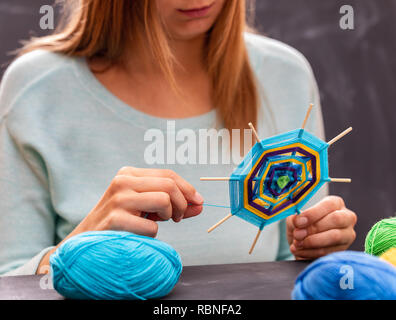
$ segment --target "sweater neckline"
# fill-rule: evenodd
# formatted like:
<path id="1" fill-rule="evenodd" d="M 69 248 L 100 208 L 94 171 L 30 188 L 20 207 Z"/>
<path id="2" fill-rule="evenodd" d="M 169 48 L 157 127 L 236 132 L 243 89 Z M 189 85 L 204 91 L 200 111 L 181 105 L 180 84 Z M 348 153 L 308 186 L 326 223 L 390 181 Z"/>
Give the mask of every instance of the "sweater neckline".
<path id="1" fill-rule="evenodd" d="M 100 104 L 111 111 L 118 116 L 136 126 L 147 129 L 154 128 L 164 130 L 168 128 L 169 121 L 174 121 L 177 128 L 180 129 L 187 128 L 196 131 L 202 128 L 212 128 L 217 126 L 216 115 L 216 109 L 213 109 L 201 115 L 184 118 L 163 118 L 151 115 L 143 112 L 126 103 L 112 93 L 96 78 L 90 69 L 86 57 L 76 57 L 73 64 L 75 74 L 83 86 L 93 97 Z"/>

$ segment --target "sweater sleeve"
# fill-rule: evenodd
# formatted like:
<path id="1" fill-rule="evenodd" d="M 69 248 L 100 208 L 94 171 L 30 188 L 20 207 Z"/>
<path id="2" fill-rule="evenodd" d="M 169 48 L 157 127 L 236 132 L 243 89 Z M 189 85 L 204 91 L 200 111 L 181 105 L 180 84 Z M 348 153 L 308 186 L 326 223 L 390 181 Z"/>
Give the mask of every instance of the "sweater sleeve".
<path id="1" fill-rule="evenodd" d="M 4 76 L 0 89 L 0 230 L 0 275 L 19 275 L 34 274 L 44 254 L 51 249 L 55 241 L 55 216 L 51 205 L 47 174 L 44 162 L 35 148 L 23 142 L 18 135 L 21 130 L 28 134 L 29 128 L 10 119 L 9 114 L 14 102 L 18 98 L 19 103 L 30 103 L 23 100 L 21 93 L 21 82 L 22 74 L 18 74 L 14 65 Z"/>

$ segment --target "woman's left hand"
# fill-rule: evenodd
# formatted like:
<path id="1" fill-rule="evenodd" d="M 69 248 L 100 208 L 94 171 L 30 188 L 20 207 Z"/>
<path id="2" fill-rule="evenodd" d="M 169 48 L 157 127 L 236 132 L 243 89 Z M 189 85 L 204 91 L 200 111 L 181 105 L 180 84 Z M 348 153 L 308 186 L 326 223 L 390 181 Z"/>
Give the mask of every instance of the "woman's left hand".
<path id="1" fill-rule="evenodd" d="M 291 252 L 298 260 L 307 259 L 314 259 L 323 256 L 332 252 L 345 250 L 352 244 L 356 237 L 354 227 L 357 221 L 357 217 L 354 212 L 346 208 L 343 199 L 337 196 L 328 196 L 312 207 L 304 211 L 298 215 L 289 216 L 286 221 L 287 227 L 287 236 Z"/>

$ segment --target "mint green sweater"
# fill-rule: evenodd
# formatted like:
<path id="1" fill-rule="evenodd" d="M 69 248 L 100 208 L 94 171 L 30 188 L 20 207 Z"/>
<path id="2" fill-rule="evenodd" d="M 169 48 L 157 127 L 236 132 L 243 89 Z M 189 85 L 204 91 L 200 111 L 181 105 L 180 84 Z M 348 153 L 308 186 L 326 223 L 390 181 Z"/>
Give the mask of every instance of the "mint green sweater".
<path id="1" fill-rule="evenodd" d="M 143 155 L 151 142 L 145 141 L 144 136 L 148 129 L 155 128 L 163 131 L 166 138 L 167 120 L 145 114 L 124 103 L 103 87 L 89 70 L 85 59 L 73 58 L 38 50 L 18 58 L 6 71 L 0 87 L 0 275 L 34 274 L 42 256 L 68 234 L 88 214 L 98 201 L 119 169 L 124 166 L 167 168 L 174 170 L 196 187 L 208 204 L 229 205 L 228 186 L 225 182 L 200 182 L 199 176 L 229 176 L 236 164 L 160 164 L 148 165 Z M 257 130 L 261 138 L 300 127 L 309 103 L 313 102 L 315 107 L 306 128 L 324 140 L 324 131 L 317 86 L 311 69 L 305 58 L 293 48 L 274 40 L 256 35 L 246 34 L 246 42 L 252 67 L 256 75 L 262 99 Z M 291 259 L 285 234 L 285 222 L 275 223 L 265 227 L 252 255 L 248 251 L 258 229 L 237 217 L 230 219 L 219 228 L 208 235 L 207 229 L 230 212 L 227 208 L 205 207 L 199 216 L 176 223 L 171 221 L 159 222 L 159 232 L 157 238 L 171 244 L 179 253 L 185 265 L 253 262 Z M 201 116 L 175 120 L 176 129 L 189 128 L 196 132 L 201 129 L 214 127 L 216 116 L 215 110 Z M 325 187 L 311 200 L 311 204 L 326 195 L 327 191 Z"/>

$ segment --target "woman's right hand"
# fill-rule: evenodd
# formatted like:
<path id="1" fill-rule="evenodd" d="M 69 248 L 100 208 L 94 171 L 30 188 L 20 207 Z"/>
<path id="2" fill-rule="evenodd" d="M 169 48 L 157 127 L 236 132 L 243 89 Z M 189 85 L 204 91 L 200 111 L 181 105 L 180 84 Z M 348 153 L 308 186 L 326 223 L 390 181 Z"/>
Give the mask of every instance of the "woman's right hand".
<path id="1" fill-rule="evenodd" d="M 121 230 L 152 237 L 156 236 L 158 229 L 156 221 L 161 220 L 163 221 L 171 219 L 176 222 L 180 221 L 184 218 L 188 218 L 198 215 L 202 210 L 203 199 L 191 184 L 186 181 L 174 172 L 170 170 L 156 169 L 146 169 L 130 167 L 123 167 L 113 179 L 105 193 L 94 208 L 78 226 L 75 230 L 78 233 L 89 231 L 112 230 Z"/>
<path id="2" fill-rule="evenodd" d="M 129 167 L 123 167 L 118 172 L 97 204 L 81 222 L 58 246 L 47 253 L 43 258 L 37 271 L 39 274 L 42 266 L 49 266 L 49 256 L 67 239 L 77 234 L 89 231 L 115 230 L 126 231 L 144 236 L 155 237 L 158 230 L 157 220 L 165 221 L 171 219 L 176 222 L 198 215 L 202 211 L 203 199 L 193 186 L 171 170 L 157 169 L 148 169 Z"/>

